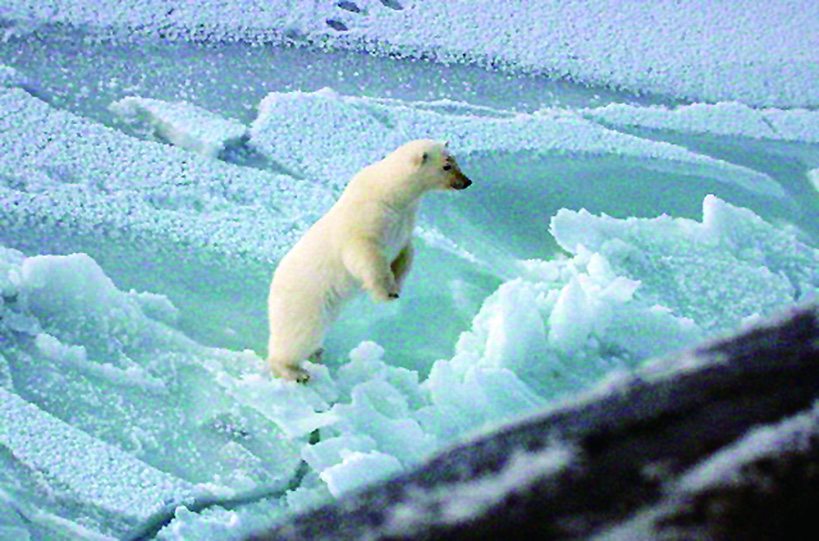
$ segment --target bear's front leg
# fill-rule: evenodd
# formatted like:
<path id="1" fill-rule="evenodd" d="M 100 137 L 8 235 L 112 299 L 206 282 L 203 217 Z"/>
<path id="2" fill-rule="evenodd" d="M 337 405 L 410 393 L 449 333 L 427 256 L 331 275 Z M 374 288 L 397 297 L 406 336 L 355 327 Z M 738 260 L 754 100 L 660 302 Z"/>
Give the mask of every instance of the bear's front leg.
<path id="1" fill-rule="evenodd" d="M 404 247 L 392 263 L 391 268 L 395 277 L 399 291 L 403 286 L 404 282 L 411 268 L 414 255 L 414 248 L 410 240 Z"/>
<path id="2" fill-rule="evenodd" d="M 345 248 L 342 254 L 343 263 L 349 272 L 362 283 L 363 288 L 368 290 L 375 299 L 381 301 L 387 301 L 397 299 L 399 295 L 399 288 L 392 270 L 380 246 L 377 242 L 369 240 L 356 240 L 349 243 Z"/>

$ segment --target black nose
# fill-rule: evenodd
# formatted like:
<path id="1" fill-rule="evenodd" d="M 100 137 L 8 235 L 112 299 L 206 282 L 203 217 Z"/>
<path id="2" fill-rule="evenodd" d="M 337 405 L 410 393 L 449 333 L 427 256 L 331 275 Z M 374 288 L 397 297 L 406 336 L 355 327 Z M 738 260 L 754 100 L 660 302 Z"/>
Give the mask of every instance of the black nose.
<path id="1" fill-rule="evenodd" d="M 473 183 L 469 178 L 464 175 L 460 175 L 456 182 L 452 184 L 454 189 L 461 190 L 465 189 Z"/>

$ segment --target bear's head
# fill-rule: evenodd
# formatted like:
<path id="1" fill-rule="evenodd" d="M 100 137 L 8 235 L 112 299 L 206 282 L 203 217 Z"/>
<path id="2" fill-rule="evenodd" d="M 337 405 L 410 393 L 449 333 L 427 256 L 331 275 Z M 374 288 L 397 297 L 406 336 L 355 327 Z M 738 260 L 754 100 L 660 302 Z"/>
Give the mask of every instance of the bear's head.
<path id="1" fill-rule="evenodd" d="M 386 158 L 385 162 L 390 161 L 390 171 L 402 170 L 403 174 L 397 175 L 396 179 L 400 178 L 404 188 L 415 192 L 418 197 L 429 190 L 463 190 L 473 183 L 461 170 L 455 159 L 448 150 L 446 143 L 433 140 L 414 140 L 401 146 Z"/>

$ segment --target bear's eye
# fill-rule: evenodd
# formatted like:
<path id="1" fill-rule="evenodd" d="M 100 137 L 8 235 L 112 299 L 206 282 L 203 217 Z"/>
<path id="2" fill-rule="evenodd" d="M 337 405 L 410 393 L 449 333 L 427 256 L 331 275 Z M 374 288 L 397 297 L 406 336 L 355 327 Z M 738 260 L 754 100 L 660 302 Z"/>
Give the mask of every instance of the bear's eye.
<path id="1" fill-rule="evenodd" d="M 451 169 L 453 167 L 449 164 L 447 164 L 443 166 L 443 170 L 447 171 Z"/>

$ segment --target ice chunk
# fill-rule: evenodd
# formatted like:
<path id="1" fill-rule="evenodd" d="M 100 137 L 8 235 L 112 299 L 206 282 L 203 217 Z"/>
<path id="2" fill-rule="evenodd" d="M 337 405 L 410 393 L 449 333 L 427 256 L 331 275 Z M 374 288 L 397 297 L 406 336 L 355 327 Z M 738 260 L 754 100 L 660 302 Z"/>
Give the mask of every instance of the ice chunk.
<path id="1" fill-rule="evenodd" d="M 365 435 L 349 434 L 339 436 L 320 441 L 314 444 L 306 446 L 302 451 L 302 456 L 311 468 L 320 473 L 330 467 L 343 461 L 344 457 L 353 452 L 369 452 L 376 449 L 376 442 L 371 438 Z"/>
<path id="2" fill-rule="evenodd" d="M 251 535 L 283 519 L 285 512 L 281 502 L 269 499 L 262 500 L 230 509 L 225 509 L 221 507 L 212 507 L 197 513 L 192 512 L 182 505 L 176 510 L 173 521 L 157 533 L 156 539 L 168 541 L 178 541 L 202 539 L 218 539 L 228 541 L 240 541 L 246 539 Z"/>
<path id="3" fill-rule="evenodd" d="M 400 367 L 392 366 L 383 360 L 385 350 L 378 344 L 371 341 L 364 341 L 351 351 L 349 355 L 350 362 L 346 363 L 339 368 L 336 375 L 336 384 L 342 397 L 351 399 L 353 389 L 358 385 L 370 381 L 379 380 L 384 381 L 401 393 L 410 407 L 416 407 L 425 401 L 419 386 L 419 377 L 417 372 Z"/>
<path id="4" fill-rule="evenodd" d="M 591 309 L 589 301 L 583 289 L 577 279 L 573 279 L 561 292 L 549 319 L 549 342 L 558 349 L 566 353 L 570 353 L 584 346 L 591 332 L 595 314 Z"/>
<path id="5" fill-rule="evenodd" d="M 336 497 L 365 485 L 398 473 L 403 469 L 400 462 L 393 456 L 376 451 L 366 453 L 352 452 L 346 455 L 341 463 L 326 469 L 320 475 L 321 479 L 325 481 L 331 494 Z"/>
<path id="6" fill-rule="evenodd" d="M 814 169 L 808 172 L 808 178 L 815 190 L 819 193 L 819 169 Z"/>
<path id="7" fill-rule="evenodd" d="M 546 338 L 542 319 L 538 309 L 537 292 L 519 279 L 503 284 L 493 297 L 497 307 L 492 312 L 492 317 L 487 323 L 487 346 L 481 363 L 486 366 L 499 367 L 508 367 L 523 375 L 533 359 L 542 358 L 546 352 Z"/>
<path id="8" fill-rule="evenodd" d="M 478 366 L 470 366 L 462 370 L 456 370 L 454 365 L 463 363 L 463 354 L 457 355 L 452 361 L 438 360 L 433 366 L 428 378 L 422 384 L 429 393 L 431 405 L 421 409 L 416 415 L 424 429 L 436 435 L 440 441 L 450 441 L 490 423 L 494 423 L 534 409 L 546 402 L 535 393 L 510 370 L 505 368 L 486 368 Z"/>
<path id="9" fill-rule="evenodd" d="M 129 123 L 144 124 L 159 138 L 179 147 L 196 152 L 211 158 L 217 158 L 225 148 L 240 143 L 246 135 L 247 129 L 243 124 L 235 120 L 225 118 L 192 104 L 182 101 L 170 102 L 154 99 L 130 96 L 112 103 L 109 109 Z"/>
<path id="10" fill-rule="evenodd" d="M 179 311 L 167 296 L 149 292 L 138 292 L 131 290 L 128 294 L 136 301 L 143 312 L 152 319 L 171 325 L 177 322 L 179 315 Z"/>
<path id="11" fill-rule="evenodd" d="M 46 333 L 39 333 L 35 339 L 35 345 L 40 352 L 51 360 L 55 360 L 77 364 L 85 363 L 87 359 L 85 347 L 81 346 L 74 346 L 64 345 L 54 337 Z"/>
<path id="12" fill-rule="evenodd" d="M 354 174 L 368 164 L 378 160 L 405 141 L 406 137 L 394 131 L 387 119 L 373 114 L 357 100 L 344 98 L 331 89 L 325 88 L 315 92 L 270 93 L 259 105 L 259 113 L 251 128 L 251 144 L 258 150 L 289 169 L 310 177 L 325 180 L 337 187 L 344 186 Z"/>
<path id="13" fill-rule="evenodd" d="M 26 259 L 20 267 L 21 286 L 20 291 L 26 308 L 42 318 L 68 328 L 82 319 L 87 333 L 105 333 L 118 322 L 137 322 L 144 319 L 137 306 L 120 293 L 95 261 L 85 254 L 74 254 L 67 256 L 38 256 Z M 83 330 L 79 326 L 72 334 L 82 334 Z"/>

